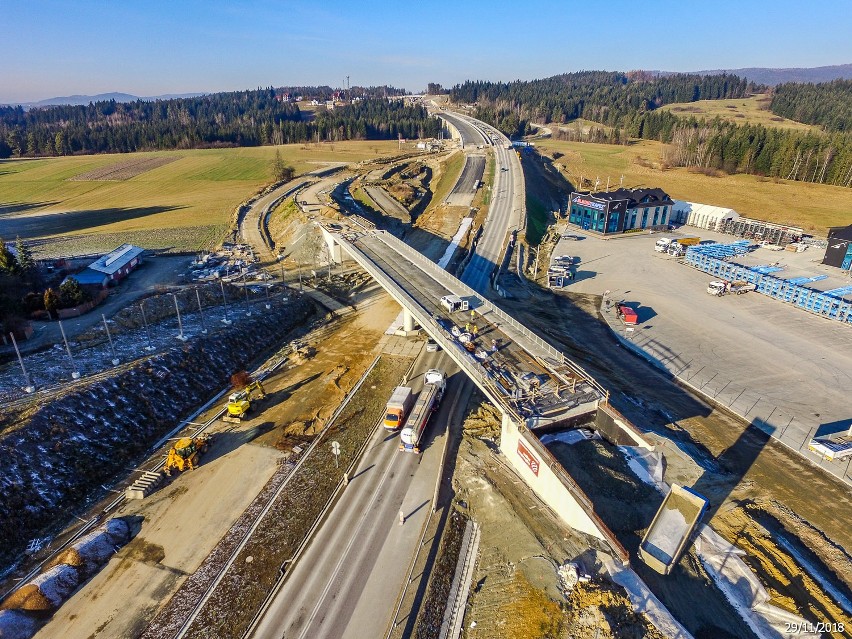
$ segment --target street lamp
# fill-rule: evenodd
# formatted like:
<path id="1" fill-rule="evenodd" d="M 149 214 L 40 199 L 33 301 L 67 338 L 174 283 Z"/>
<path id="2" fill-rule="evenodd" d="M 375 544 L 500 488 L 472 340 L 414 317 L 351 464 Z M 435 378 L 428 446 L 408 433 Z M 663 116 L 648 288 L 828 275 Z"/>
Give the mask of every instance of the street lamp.
<path id="1" fill-rule="evenodd" d="M 13 332 L 10 332 L 10 336 L 22 370 L 25 384 L 24 389 L 26 393 L 35 393 L 36 387 L 30 375 L 25 368 L 22 357 Z"/>
<path id="2" fill-rule="evenodd" d="M 207 334 L 207 330 L 204 318 L 202 305 L 201 303 L 199 289 L 196 287 L 195 289 L 198 305 L 202 329 L 201 332 L 203 334 Z"/>
<path id="3" fill-rule="evenodd" d="M 220 278 L 220 286 L 222 294 L 223 299 L 224 311 L 225 314 L 222 321 L 225 325 L 229 325 L 233 322 L 228 318 L 228 307 L 223 282 Z"/>
<path id="4" fill-rule="evenodd" d="M 247 271 L 243 271 L 243 287 L 245 295 L 246 316 L 250 317 L 252 314 L 250 309 L 249 302 L 247 283 Z"/>
<path id="5" fill-rule="evenodd" d="M 174 293 L 168 293 L 173 297 L 175 305 L 176 311 L 179 327 L 179 334 L 176 338 L 182 341 L 186 341 L 187 337 L 183 335 L 182 322 L 177 298 Z"/>
<path id="6" fill-rule="evenodd" d="M 80 372 L 78 371 L 71 352 L 70 349 L 67 338 L 65 334 L 63 325 L 61 321 L 62 320 L 58 320 L 59 326 L 69 359 L 71 366 L 72 373 L 71 374 L 72 379 L 79 379 L 81 376 Z"/>
<path id="7" fill-rule="evenodd" d="M 151 338 L 150 331 L 146 316 L 144 309 L 144 299 L 140 304 L 141 313 L 142 313 L 143 322 L 146 332 L 147 340 L 148 344 L 144 349 L 149 351 L 154 350 L 154 348 L 151 342 Z"/>
<path id="8" fill-rule="evenodd" d="M 105 329 L 108 339 L 110 348 L 112 355 L 112 364 L 115 366 L 119 364 L 119 360 L 116 355 L 108 326 L 108 324 L 104 314 L 102 314 Z"/>

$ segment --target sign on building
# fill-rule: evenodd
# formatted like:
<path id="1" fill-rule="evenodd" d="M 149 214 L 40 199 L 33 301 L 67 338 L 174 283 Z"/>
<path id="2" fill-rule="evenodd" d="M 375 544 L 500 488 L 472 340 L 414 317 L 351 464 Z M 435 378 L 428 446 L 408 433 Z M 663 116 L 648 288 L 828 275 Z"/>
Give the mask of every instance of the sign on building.
<path id="1" fill-rule="evenodd" d="M 536 477 L 538 475 L 540 464 L 535 455 L 526 448 L 521 439 L 518 442 L 517 452 L 526 465 L 527 465 Z"/>

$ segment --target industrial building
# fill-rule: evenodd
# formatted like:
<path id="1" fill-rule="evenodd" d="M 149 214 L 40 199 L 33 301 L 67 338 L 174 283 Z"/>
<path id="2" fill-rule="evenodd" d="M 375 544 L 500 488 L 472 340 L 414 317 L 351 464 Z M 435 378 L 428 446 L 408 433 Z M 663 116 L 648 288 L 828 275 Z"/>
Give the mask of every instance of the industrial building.
<path id="1" fill-rule="evenodd" d="M 674 202 L 662 189 L 656 188 L 624 189 L 620 188 L 615 190 L 592 193 L 575 192 L 571 194 L 571 206 L 569 214 L 569 222 L 585 230 L 590 230 L 605 234 L 621 233 L 637 229 L 653 228 L 668 225 Z"/>
<path id="2" fill-rule="evenodd" d="M 685 201 L 674 200 L 671 222 L 678 223 L 709 230 L 722 230 L 728 221 L 738 220 L 739 216 L 737 212 L 729 208 Z"/>
<path id="3" fill-rule="evenodd" d="M 830 227 L 828 231 L 827 249 L 822 264 L 833 266 L 852 272 L 852 225 L 844 227 Z"/>
<path id="4" fill-rule="evenodd" d="M 106 287 L 112 282 L 117 282 L 125 277 L 139 265 L 144 249 L 130 244 L 123 244 L 89 265 L 86 269 L 71 276 L 82 285 L 87 285 L 99 287 Z"/>

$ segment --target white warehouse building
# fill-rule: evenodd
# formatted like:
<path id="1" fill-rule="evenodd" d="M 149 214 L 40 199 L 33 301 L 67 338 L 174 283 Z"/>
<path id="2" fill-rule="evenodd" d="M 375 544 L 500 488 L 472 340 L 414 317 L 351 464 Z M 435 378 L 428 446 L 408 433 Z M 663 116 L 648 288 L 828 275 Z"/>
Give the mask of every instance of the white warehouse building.
<path id="1" fill-rule="evenodd" d="M 724 227 L 726 220 L 735 220 L 739 218 L 739 214 L 732 209 L 705 204 L 674 200 L 672 221 L 700 228 L 712 230 L 720 230 Z"/>

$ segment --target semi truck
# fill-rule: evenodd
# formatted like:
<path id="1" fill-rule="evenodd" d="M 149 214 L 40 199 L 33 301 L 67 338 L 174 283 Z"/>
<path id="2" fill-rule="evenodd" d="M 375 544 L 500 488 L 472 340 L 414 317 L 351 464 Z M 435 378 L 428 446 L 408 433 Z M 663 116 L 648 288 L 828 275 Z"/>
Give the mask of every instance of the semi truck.
<path id="1" fill-rule="evenodd" d="M 688 488 L 673 484 L 641 542 L 638 552 L 640 559 L 655 571 L 663 575 L 670 574 L 686 546 L 693 531 L 708 507 L 707 499 Z"/>
<path id="2" fill-rule="evenodd" d="M 401 432 L 399 450 L 420 454 L 419 446 L 426 426 L 431 415 L 438 407 L 446 386 L 446 376 L 444 372 L 438 369 L 431 369 L 425 373 L 424 382 L 424 388 L 420 393 L 414 406 L 409 415 Z"/>
<path id="3" fill-rule="evenodd" d="M 655 252 L 666 253 L 670 245 L 673 241 L 671 238 L 659 238 L 655 243 Z"/>
<path id="4" fill-rule="evenodd" d="M 385 416 L 383 422 L 384 428 L 389 431 L 396 431 L 400 429 L 411 407 L 413 395 L 411 387 L 401 386 L 397 386 L 394 390 L 386 406 Z"/>

